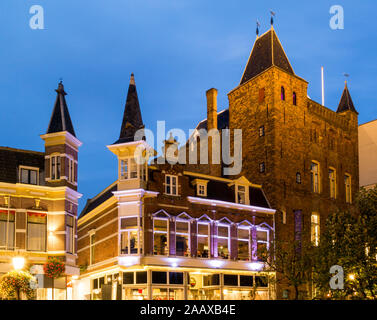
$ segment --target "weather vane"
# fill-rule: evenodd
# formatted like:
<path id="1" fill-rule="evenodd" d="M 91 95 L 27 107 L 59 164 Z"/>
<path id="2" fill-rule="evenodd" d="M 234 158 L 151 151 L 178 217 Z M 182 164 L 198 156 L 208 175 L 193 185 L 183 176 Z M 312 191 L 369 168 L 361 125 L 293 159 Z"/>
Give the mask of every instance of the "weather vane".
<path id="1" fill-rule="evenodd" d="M 61 76 L 59 79 L 60 84 L 61 82 L 62 84 L 63 79 Z"/>
<path id="2" fill-rule="evenodd" d="M 271 18 L 271 27 L 274 23 L 274 18 L 276 14 L 274 11 L 270 10 Z"/>
<path id="3" fill-rule="evenodd" d="M 351 75 L 347 73 L 343 73 L 343 75 L 345 78 L 345 83 L 347 83 L 347 80 L 350 76 Z"/>
<path id="4" fill-rule="evenodd" d="M 260 23 L 258 19 L 256 21 L 256 35 L 259 36 L 259 33 Z"/>

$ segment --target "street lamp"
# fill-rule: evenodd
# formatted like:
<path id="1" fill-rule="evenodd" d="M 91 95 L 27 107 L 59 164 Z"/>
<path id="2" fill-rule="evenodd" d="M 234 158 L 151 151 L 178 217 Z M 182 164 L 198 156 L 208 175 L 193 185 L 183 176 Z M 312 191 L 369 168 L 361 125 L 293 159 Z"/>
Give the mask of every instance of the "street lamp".
<path id="1" fill-rule="evenodd" d="M 354 274 L 350 274 L 349 276 L 349 280 L 351 280 L 351 281 L 355 280 L 355 275 Z"/>
<path id="2" fill-rule="evenodd" d="M 25 258 L 23 257 L 17 256 L 19 257 L 13 257 L 12 262 L 13 266 L 15 270 L 19 270 L 23 269 L 23 268 L 25 264 Z"/>

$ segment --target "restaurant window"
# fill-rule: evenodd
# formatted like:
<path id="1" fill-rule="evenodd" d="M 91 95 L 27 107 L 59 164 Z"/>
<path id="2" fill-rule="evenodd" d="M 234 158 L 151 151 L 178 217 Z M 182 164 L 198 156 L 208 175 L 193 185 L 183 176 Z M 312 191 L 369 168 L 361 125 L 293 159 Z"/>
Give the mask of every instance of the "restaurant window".
<path id="1" fill-rule="evenodd" d="M 138 240 L 138 221 L 137 217 L 123 217 L 125 218 L 121 218 L 121 254 L 138 254 L 139 245 Z M 141 254 L 141 249 L 140 252 Z"/>
<path id="2" fill-rule="evenodd" d="M 250 260 L 250 227 L 244 226 L 239 226 L 237 231 L 238 235 L 238 260 Z"/>
<path id="3" fill-rule="evenodd" d="M 75 241 L 75 234 L 74 230 L 75 226 L 75 218 L 72 216 L 67 215 L 66 220 L 67 218 L 66 229 L 66 251 L 69 253 L 75 253 L 75 247 L 74 249 Z"/>
<path id="4" fill-rule="evenodd" d="M 46 251 L 46 244 L 47 222 L 47 214 L 32 213 L 28 213 L 27 224 L 28 224 L 27 229 L 27 249 L 30 251 Z"/>
<path id="5" fill-rule="evenodd" d="M 311 188 L 312 192 L 316 193 L 320 193 L 320 167 L 318 162 L 316 162 L 312 161 L 311 166 Z"/>
<path id="6" fill-rule="evenodd" d="M 140 272 L 136 272 L 136 284 L 143 284 L 147 283 L 147 271 L 142 271 Z"/>
<path id="7" fill-rule="evenodd" d="M 261 229 L 257 229 L 257 246 L 258 260 L 262 260 L 260 258 L 261 253 L 264 252 L 269 249 L 269 239 L 268 230 Z"/>
<path id="8" fill-rule="evenodd" d="M 256 287 L 268 287 L 268 278 L 265 276 L 255 276 L 255 279 Z"/>
<path id="9" fill-rule="evenodd" d="M 168 236 L 168 229 L 169 231 L 168 224 L 168 219 L 160 218 L 154 218 L 153 221 L 153 228 L 154 250 L 154 255 L 168 255 L 169 253 Z"/>
<path id="10" fill-rule="evenodd" d="M 135 276 L 134 277 L 134 272 L 123 272 L 123 284 L 134 284 L 134 280 Z"/>
<path id="11" fill-rule="evenodd" d="M 39 184 L 38 181 L 39 170 L 37 169 L 27 168 L 21 167 L 20 170 L 20 182 L 24 184 L 28 184 L 37 185 Z"/>
<path id="12" fill-rule="evenodd" d="M 169 284 L 174 284 L 183 285 L 183 273 L 181 272 L 169 272 Z"/>
<path id="13" fill-rule="evenodd" d="M 165 175 L 165 194 L 172 195 L 178 195 L 178 188 L 177 183 L 178 177 L 173 175 Z"/>
<path id="14" fill-rule="evenodd" d="M 228 259 L 229 257 L 229 226 L 227 225 L 218 225 L 218 240 L 217 238 L 218 244 L 218 257 L 225 259 Z"/>
<path id="15" fill-rule="evenodd" d="M 238 286 L 238 275 L 223 274 L 225 275 L 223 275 L 224 279 L 224 286 Z"/>
<path id="16" fill-rule="evenodd" d="M 15 240 L 15 212 L 13 211 L 9 211 L 3 210 L 1 211 L 0 212 L 0 249 L 11 250 L 15 249 L 14 248 Z"/>
<path id="17" fill-rule="evenodd" d="M 253 287 L 254 280 L 253 282 L 253 276 L 240 275 L 240 286 L 249 287 Z"/>
<path id="18" fill-rule="evenodd" d="M 61 160 L 60 156 L 52 156 L 51 159 L 51 179 L 54 180 L 59 180 L 60 178 L 61 168 L 60 170 L 61 164 Z"/>
<path id="19" fill-rule="evenodd" d="M 336 170 L 332 168 L 330 168 L 329 171 L 329 178 L 330 198 L 335 199 L 336 199 Z"/>
<path id="20" fill-rule="evenodd" d="M 345 174 L 344 178 L 345 186 L 345 194 L 346 202 L 348 203 L 352 203 L 351 183 L 351 176 L 349 174 Z"/>
<path id="21" fill-rule="evenodd" d="M 318 246 L 319 245 L 320 235 L 320 217 L 318 213 L 313 213 L 311 216 L 311 241 L 314 246 Z"/>
<path id="22" fill-rule="evenodd" d="M 209 237 L 210 231 L 210 224 L 207 222 L 202 222 L 198 221 L 197 228 L 198 229 L 197 236 L 197 256 L 200 258 L 208 258 L 210 255 Z"/>
<path id="23" fill-rule="evenodd" d="M 176 255 L 179 256 L 189 256 L 190 254 L 189 238 L 190 230 L 189 221 L 176 220 Z"/>
<path id="24" fill-rule="evenodd" d="M 219 274 L 209 274 L 207 275 L 203 275 L 203 286 L 216 286 L 220 285 L 220 278 Z"/>
<path id="25" fill-rule="evenodd" d="M 152 271 L 152 283 L 155 284 L 167 284 L 167 272 L 157 271 Z"/>

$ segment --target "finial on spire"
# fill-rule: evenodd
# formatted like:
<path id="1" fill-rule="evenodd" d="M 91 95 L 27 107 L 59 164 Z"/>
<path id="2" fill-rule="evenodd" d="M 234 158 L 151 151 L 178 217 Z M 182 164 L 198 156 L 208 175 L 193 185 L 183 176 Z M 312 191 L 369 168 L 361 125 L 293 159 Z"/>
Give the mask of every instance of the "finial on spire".
<path id="1" fill-rule="evenodd" d="M 130 81 L 130 85 L 135 85 L 134 73 L 131 73 Z"/>
<path id="2" fill-rule="evenodd" d="M 257 38 L 259 36 L 259 32 L 260 24 L 258 20 L 256 22 L 256 32 Z"/>
<path id="3" fill-rule="evenodd" d="M 66 95 L 66 91 L 65 93 L 64 88 L 63 82 L 62 84 L 63 78 L 61 77 L 59 78 L 58 89 L 55 90 L 56 92 L 61 94 Z"/>
<path id="4" fill-rule="evenodd" d="M 343 73 L 343 75 L 345 78 L 345 85 L 347 88 L 347 81 L 348 77 L 349 77 L 351 76 L 347 73 Z"/>
<path id="5" fill-rule="evenodd" d="M 274 18 L 276 14 L 274 11 L 270 10 L 271 20 L 270 19 L 271 27 L 273 27 L 274 22 Z"/>

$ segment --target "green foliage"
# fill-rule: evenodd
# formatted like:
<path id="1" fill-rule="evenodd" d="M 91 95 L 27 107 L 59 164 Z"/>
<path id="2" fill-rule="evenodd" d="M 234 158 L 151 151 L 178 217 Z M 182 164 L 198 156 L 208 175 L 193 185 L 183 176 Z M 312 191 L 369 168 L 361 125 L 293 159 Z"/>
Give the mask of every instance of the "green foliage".
<path id="1" fill-rule="evenodd" d="M 359 215 L 353 215 L 347 212 L 340 212 L 333 214 L 327 219 L 325 232 L 322 234 L 320 246 L 316 250 L 314 257 L 314 267 L 313 280 L 319 292 L 319 295 L 323 297 L 330 296 L 335 299 L 377 299 L 377 263 L 376 259 L 377 255 L 377 188 L 369 190 L 362 189 L 358 196 L 357 202 L 359 209 Z M 329 282 L 332 275 L 328 272 L 333 265 L 338 265 L 342 267 L 344 271 L 344 290 L 330 290 Z"/>
<path id="2" fill-rule="evenodd" d="M 0 296 L 4 299 L 14 299 L 19 300 L 21 297 L 21 293 L 25 294 L 28 299 L 35 299 L 35 291 L 31 285 L 33 281 L 35 282 L 34 278 L 29 272 L 21 271 L 12 271 L 0 277 Z"/>

